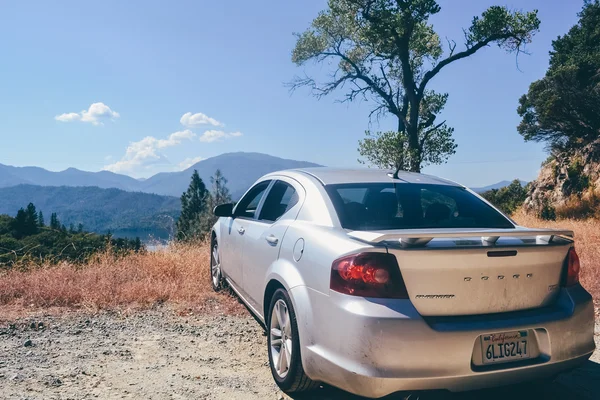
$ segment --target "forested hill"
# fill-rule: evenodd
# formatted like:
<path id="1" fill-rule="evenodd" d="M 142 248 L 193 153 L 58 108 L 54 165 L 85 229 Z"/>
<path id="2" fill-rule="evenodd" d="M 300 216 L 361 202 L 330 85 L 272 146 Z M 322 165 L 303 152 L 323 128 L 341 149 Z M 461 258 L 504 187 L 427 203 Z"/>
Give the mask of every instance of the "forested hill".
<path id="1" fill-rule="evenodd" d="M 96 187 L 55 187 L 28 185 L 19 185 L 0 189 L 0 214 L 6 214 L 14 216 L 20 208 L 29 203 L 34 203 L 39 211 L 42 211 L 48 223 L 51 213 L 56 213 L 60 222 L 68 227 L 72 224 L 76 227 L 81 223 L 86 231 L 101 233 L 112 232 L 118 235 L 122 234 L 136 236 L 142 236 L 149 233 L 164 237 L 172 233 L 172 227 L 180 212 L 180 200 L 175 197 L 136 192 L 129 192 L 117 189 L 103 189 Z"/>

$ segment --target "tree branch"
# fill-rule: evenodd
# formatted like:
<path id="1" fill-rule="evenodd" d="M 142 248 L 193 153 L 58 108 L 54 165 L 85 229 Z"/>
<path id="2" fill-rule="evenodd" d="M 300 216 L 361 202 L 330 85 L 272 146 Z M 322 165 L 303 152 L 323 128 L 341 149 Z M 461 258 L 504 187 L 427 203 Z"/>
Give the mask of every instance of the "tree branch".
<path id="1" fill-rule="evenodd" d="M 336 53 L 322 53 L 324 54 L 328 54 L 339 57 L 350 65 L 355 71 L 356 79 L 359 79 L 363 81 L 374 91 L 378 94 L 385 100 L 388 105 L 388 110 L 396 115 L 398 110 L 397 106 L 393 100 L 393 95 L 389 95 L 380 87 L 368 76 L 364 74 L 360 68 L 348 57 L 339 51 L 334 52 Z"/>
<path id="2" fill-rule="evenodd" d="M 472 55 L 482 48 L 495 41 L 500 40 L 514 38 L 514 34 L 505 34 L 503 35 L 493 35 L 461 52 L 451 55 L 437 64 L 434 68 L 426 73 L 425 74 L 419 86 L 418 93 L 422 95 L 429 81 L 441 71 L 446 66 L 458 60 Z"/>
<path id="3" fill-rule="evenodd" d="M 450 50 L 449 57 L 450 57 L 453 55 L 455 50 L 457 46 L 456 42 L 453 40 L 451 40 L 446 37 L 446 40 L 448 44 L 449 52 Z"/>
<path id="4" fill-rule="evenodd" d="M 419 145 L 420 147 L 421 152 L 424 144 L 431 134 L 442 126 L 446 123 L 446 120 L 444 120 L 444 121 L 433 127 L 429 129 L 424 133 Z"/>

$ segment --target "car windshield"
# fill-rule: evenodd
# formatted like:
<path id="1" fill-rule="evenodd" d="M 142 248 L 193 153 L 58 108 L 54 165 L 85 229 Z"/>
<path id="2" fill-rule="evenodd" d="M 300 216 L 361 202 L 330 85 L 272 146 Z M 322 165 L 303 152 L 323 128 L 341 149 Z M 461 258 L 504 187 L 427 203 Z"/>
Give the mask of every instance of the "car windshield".
<path id="1" fill-rule="evenodd" d="M 422 229 L 433 228 L 515 228 L 510 220 L 462 187 L 445 185 L 392 183 L 354 183 L 327 185 L 326 189 L 333 203 L 343 228 L 354 230 Z"/>

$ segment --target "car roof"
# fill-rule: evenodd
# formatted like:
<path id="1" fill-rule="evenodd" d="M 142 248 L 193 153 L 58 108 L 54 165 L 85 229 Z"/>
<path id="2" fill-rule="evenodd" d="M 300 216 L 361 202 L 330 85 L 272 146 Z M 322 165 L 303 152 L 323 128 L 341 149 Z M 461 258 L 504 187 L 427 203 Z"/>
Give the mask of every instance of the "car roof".
<path id="1" fill-rule="evenodd" d="M 364 183 L 402 183 L 431 184 L 455 186 L 462 186 L 454 182 L 429 175 L 418 173 L 402 171 L 398 171 L 398 179 L 392 179 L 393 170 L 365 168 L 354 168 L 309 167 L 291 170 L 312 176 L 318 180 L 324 185 L 335 184 Z"/>

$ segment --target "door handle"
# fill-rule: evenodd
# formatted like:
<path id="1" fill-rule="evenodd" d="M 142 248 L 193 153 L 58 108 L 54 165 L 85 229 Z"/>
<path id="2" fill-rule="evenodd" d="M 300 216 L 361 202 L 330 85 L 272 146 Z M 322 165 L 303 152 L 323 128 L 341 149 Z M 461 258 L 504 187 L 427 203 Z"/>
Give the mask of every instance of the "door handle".
<path id="1" fill-rule="evenodd" d="M 238 228 L 238 232 L 241 236 L 242 235 L 245 233 L 245 229 L 243 227 L 239 227 L 241 228 Z"/>
<path id="2" fill-rule="evenodd" d="M 274 246 L 278 244 L 278 238 L 272 235 L 270 235 L 265 238 L 266 240 L 269 244 Z"/>

